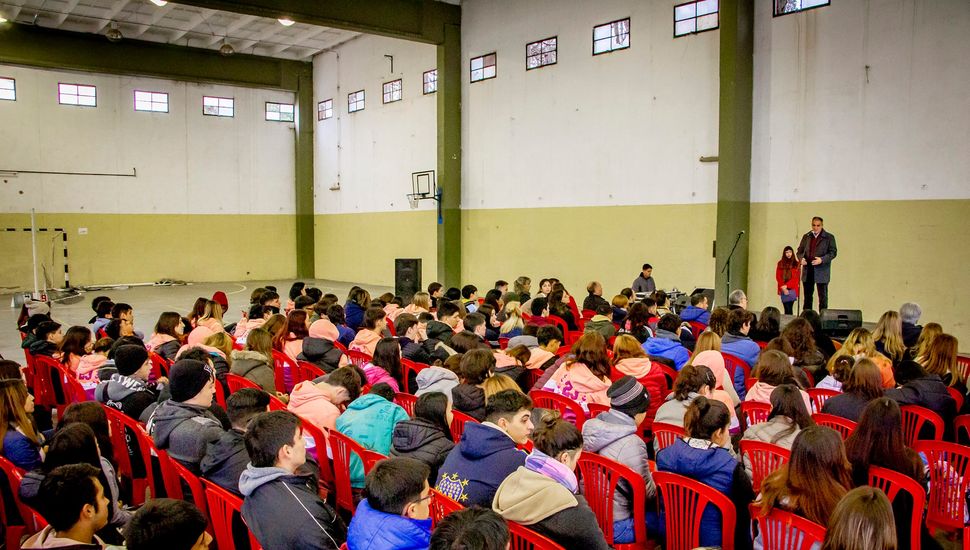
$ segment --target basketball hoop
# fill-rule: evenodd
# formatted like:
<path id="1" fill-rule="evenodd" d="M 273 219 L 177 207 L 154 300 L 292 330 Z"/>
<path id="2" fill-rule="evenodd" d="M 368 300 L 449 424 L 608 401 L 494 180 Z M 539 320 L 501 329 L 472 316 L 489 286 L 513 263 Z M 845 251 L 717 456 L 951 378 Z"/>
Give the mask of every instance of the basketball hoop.
<path id="1" fill-rule="evenodd" d="M 417 209 L 420 201 L 425 200 L 429 200 L 440 201 L 440 195 L 437 190 L 435 176 L 435 172 L 432 170 L 412 173 L 412 193 L 406 195 L 411 209 Z"/>

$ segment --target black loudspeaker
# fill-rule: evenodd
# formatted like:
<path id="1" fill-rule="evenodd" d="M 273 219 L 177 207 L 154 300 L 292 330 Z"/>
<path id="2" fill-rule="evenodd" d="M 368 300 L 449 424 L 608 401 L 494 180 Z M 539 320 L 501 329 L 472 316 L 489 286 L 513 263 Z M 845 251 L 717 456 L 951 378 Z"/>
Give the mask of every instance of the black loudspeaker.
<path id="1" fill-rule="evenodd" d="M 403 259 L 399 258 L 395 260 L 395 295 L 401 297 L 406 304 L 410 303 L 414 294 L 422 289 L 421 275 L 422 273 L 422 259 Z"/>
<path id="2" fill-rule="evenodd" d="M 862 310 L 831 309 L 823 309 L 820 313 L 822 332 L 829 336 L 847 336 L 854 329 L 862 326 Z"/>

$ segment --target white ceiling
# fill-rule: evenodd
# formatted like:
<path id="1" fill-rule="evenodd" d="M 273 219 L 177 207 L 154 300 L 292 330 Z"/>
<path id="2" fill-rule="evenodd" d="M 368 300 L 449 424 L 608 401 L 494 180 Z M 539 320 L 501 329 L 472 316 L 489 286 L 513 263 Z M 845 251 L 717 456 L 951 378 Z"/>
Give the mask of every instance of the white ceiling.
<path id="1" fill-rule="evenodd" d="M 135 39 L 217 50 L 222 46 L 224 40 L 240 53 L 308 61 L 314 54 L 360 35 L 355 32 L 297 23 L 285 28 L 275 19 L 205 9 L 170 3 L 160 8 L 147 0 L 0 0 L 0 15 L 11 21 L 77 32 L 104 34 L 113 21 L 126 39 Z"/>

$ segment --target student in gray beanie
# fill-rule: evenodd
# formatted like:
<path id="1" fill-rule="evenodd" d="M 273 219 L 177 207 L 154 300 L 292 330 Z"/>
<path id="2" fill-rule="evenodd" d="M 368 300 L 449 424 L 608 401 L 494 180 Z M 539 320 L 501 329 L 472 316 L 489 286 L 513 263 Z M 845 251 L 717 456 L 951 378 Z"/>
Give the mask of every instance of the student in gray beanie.
<path id="1" fill-rule="evenodd" d="M 644 421 L 650 401 L 649 395 L 644 388 L 634 377 L 627 375 L 614 382 L 607 391 L 611 409 L 585 422 L 582 431 L 585 451 L 592 452 L 626 465 L 642 476 L 645 482 L 647 499 L 653 499 L 656 494 L 656 489 L 648 468 L 648 457 L 646 445 L 638 434 L 638 426 Z M 628 485 L 623 481 L 614 496 L 613 508 L 614 520 L 614 543 L 621 544 L 634 542 L 633 506 L 629 499 L 631 492 Z"/>
<path id="2" fill-rule="evenodd" d="M 142 420 L 142 414 L 158 401 L 161 384 L 152 385 L 148 381 L 151 366 L 148 353 L 143 345 L 122 345 L 115 350 L 113 360 L 116 371 L 110 378 L 101 382 L 95 390 L 95 399 L 107 406 L 115 409 L 136 420 Z"/>
<path id="3" fill-rule="evenodd" d="M 159 449 L 167 450 L 170 457 L 178 461 L 196 474 L 200 473 L 199 464 L 204 456 L 207 444 L 218 440 L 224 432 L 221 422 L 208 410 L 212 403 L 215 390 L 215 372 L 211 366 L 200 361 L 189 359 L 181 359 L 173 364 L 169 372 L 171 398 L 161 403 L 153 412 L 147 423 L 147 428 Z"/>

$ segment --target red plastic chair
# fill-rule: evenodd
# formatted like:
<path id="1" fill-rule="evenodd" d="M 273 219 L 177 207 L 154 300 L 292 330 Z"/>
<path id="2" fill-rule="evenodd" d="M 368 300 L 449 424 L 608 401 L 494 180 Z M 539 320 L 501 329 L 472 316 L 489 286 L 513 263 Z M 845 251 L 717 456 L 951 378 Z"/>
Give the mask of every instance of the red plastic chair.
<path id="1" fill-rule="evenodd" d="M 930 438 L 938 441 L 942 440 L 944 429 L 943 419 L 937 414 L 931 410 L 926 408 L 914 405 L 906 405 L 901 407 L 904 440 L 909 447 L 914 447 L 924 427 L 929 423 L 933 428 L 933 436 Z"/>
<path id="2" fill-rule="evenodd" d="M 761 507 L 753 503 L 749 505 L 752 519 L 758 523 L 762 539 L 764 550 L 809 550 L 816 544 L 820 546 L 824 540 L 826 533 L 826 527 L 779 508 L 773 508 L 767 515 L 762 515 Z"/>
<path id="3" fill-rule="evenodd" d="M 598 523 L 605 536 L 607 544 L 618 550 L 630 550 L 646 548 L 648 544 L 647 540 L 645 508 L 646 492 L 644 480 L 640 475 L 627 466 L 593 453 L 583 453 L 578 463 L 583 485 L 583 493 L 595 515 Z M 625 482 L 624 491 L 633 506 L 634 543 L 626 544 L 614 544 L 614 531 L 613 506 L 614 496 L 621 481 Z"/>
<path id="4" fill-rule="evenodd" d="M 508 345 L 510 338 L 506 337 L 499 337 L 498 341 L 500 349 L 504 350 L 508 348 Z"/>
<path id="5" fill-rule="evenodd" d="M 58 377 L 60 364 L 53 358 L 46 356 L 39 355 L 34 357 L 34 401 L 36 406 L 52 407 L 60 410 L 71 402 L 64 388 L 58 382 L 58 389 L 54 385 Z"/>
<path id="6" fill-rule="evenodd" d="M 958 355 L 956 359 L 957 361 L 957 368 L 959 371 L 961 381 L 962 380 L 966 380 L 968 375 L 970 372 L 970 357 L 961 355 Z"/>
<path id="7" fill-rule="evenodd" d="M 954 420 L 955 428 L 956 442 L 965 445 L 970 442 L 970 414 L 956 416 L 955 421 Z M 963 438 L 960 438 L 962 434 Z"/>
<path id="8" fill-rule="evenodd" d="M 745 420 L 747 428 L 759 423 L 766 422 L 771 411 L 771 405 L 764 403 L 752 401 L 746 401 L 741 404 L 741 410 Z"/>
<path id="9" fill-rule="evenodd" d="M 318 492 L 322 500 L 326 500 L 331 492 L 335 490 L 334 474 L 331 460 L 328 456 L 328 438 L 329 432 L 321 429 L 301 417 L 301 426 L 307 451 L 311 456 L 315 458 L 319 466 Z"/>
<path id="10" fill-rule="evenodd" d="M 816 424 L 834 429 L 842 436 L 843 440 L 847 439 L 848 437 L 856 427 L 856 423 L 852 421 L 836 415 L 821 413 L 814 413 L 812 417 Z"/>
<path id="11" fill-rule="evenodd" d="M 131 503 L 136 506 L 143 504 L 145 500 L 146 489 L 150 492 L 153 499 L 156 495 L 156 487 L 151 458 L 151 453 L 154 448 L 154 444 L 142 425 L 122 412 L 107 406 L 102 406 L 107 415 L 112 434 L 111 436 L 120 475 L 129 479 L 131 483 Z M 136 451 L 141 462 L 141 470 L 145 477 L 135 477 L 132 465 L 129 449 Z"/>
<path id="12" fill-rule="evenodd" d="M 589 417 L 594 418 L 601 413 L 606 412 L 610 410 L 609 406 L 592 403 L 588 404 Z"/>
<path id="13" fill-rule="evenodd" d="M 965 400 L 965 395 L 960 392 L 957 388 L 951 387 L 947 388 L 949 394 L 953 398 L 956 403 L 956 410 L 958 411 L 962 409 L 963 404 Z"/>
<path id="14" fill-rule="evenodd" d="M 172 363 L 156 353 L 149 351 L 149 357 L 151 364 L 151 370 L 149 375 L 149 379 L 152 383 L 156 381 L 161 377 L 167 377 L 168 375 L 169 369 Z"/>
<path id="15" fill-rule="evenodd" d="M 696 340 L 699 336 L 708 326 L 696 321 L 689 321 L 690 330 L 693 336 Z"/>
<path id="16" fill-rule="evenodd" d="M 681 426 L 665 423 L 653 422 L 652 431 L 656 446 L 656 450 L 659 451 L 673 444 L 678 437 L 686 437 L 686 430 Z"/>
<path id="17" fill-rule="evenodd" d="M 868 484 L 873 487 L 881 489 L 887 496 L 892 503 L 900 492 L 908 493 L 913 502 L 912 518 L 910 528 L 911 535 L 910 546 L 911 550 L 919 550 L 921 542 L 921 524 L 926 502 L 926 492 L 922 484 L 907 476 L 898 472 L 877 466 L 870 466 Z M 905 546 L 902 540 L 900 546 Z"/>
<path id="18" fill-rule="evenodd" d="M 315 364 L 307 361 L 297 361 L 297 366 L 300 373 L 300 381 L 311 381 L 321 376 L 325 376 L 325 372 Z"/>
<path id="19" fill-rule="evenodd" d="M 746 390 L 754 385 L 755 381 L 752 377 L 749 365 L 742 359 L 734 355 L 722 352 L 722 355 L 725 361 L 725 366 L 730 374 L 732 382 L 735 378 L 735 373 L 738 368 L 742 370 L 745 382 L 745 386 Z"/>
<path id="20" fill-rule="evenodd" d="M 741 439 L 740 444 L 740 450 L 742 457 L 747 456 L 752 468 L 752 483 L 755 493 L 759 493 L 762 481 L 770 474 L 785 464 L 790 460 L 790 450 L 774 444 L 758 441 Z"/>
<path id="21" fill-rule="evenodd" d="M 966 498 L 967 491 L 970 486 L 970 448 L 952 443 L 938 441 L 918 440 L 914 449 L 926 457 L 929 468 L 930 486 L 925 524 L 931 529 L 937 528 L 952 531 L 963 531 L 964 547 L 968 544 L 968 531 L 965 527 L 964 519 L 967 507 Z"/>
<path id="22" fill-rule="evenodd" d="M 432 496 L 430 506 L 432 524 L 432 528 L 436 527 L 441 520 L 448 515 L 464 508 L 461 504 L 457 502 L 433 488 L 431 490 Z"/>
<path id="23" fill-rule="evenodd" d="M 586 412 L 578 402 L 553 392 L 542 390 L 532 390 L 529 394 L 533 402 L 534 407 L 558 410 L 564 419 L 571 421 L 581 431 L 586 417 Z"/>
<path id="24" fill-rule="evenodd" d="M 812 410 L 808 412 L 811 414 L 820 413 L 825 402 L 830 398 L 843 393 L 835 390 L 820 388 L 810 388 L 806 390 L 809 396 L 812 406 Z"/>
<path id="25" fill-rule="evenodd" d="M 208 517 L 208 510 L 205 492 L 201 479 L 176 460 L 170 458 L 165 451 L 157 451 L 161 465 L 167 497 L 176 499 L 189 500 L 201 511 L 204 516 Z M 191 498 L 186 498 L 185 487 L 189 490 Z"/>
<path id="26" fill-rule="evenodd" d="M 251 388 L 264 391 L 259 385 L 252 381 L 241 376 L 230 373 L 226 374 L 226 380 L 230 390 L 230 393 L 234 393 L 240 389 L 245 388 Z M 271 411 L 282 410 L 287 410 L 286 405 L 275 395 L 270 392 L 270 402 L 269 406 Z"/>
<path id="27" fill-rule="evenodd" d="M 570 344 L 573 342 L 569 340 L 568 333 L 570 332 L 568 326 L 565 320 L 560 317 L 550 314 L 546 319 L 553 324 L 559 328 L 563 335 L 566 341 L 562 344 Z"/>
<path id="28" fill-rule="evenodd" d="M 548 538 L 533 531 L 522 525 L 515 522 L 509 521 L 508 524 L 510 535 L 510 550 L 564 550 L 564 548 Z"/>
<path id="29" fill-rule="evenodd" d="M 225 389 L 222 382 L 217 379 L 214 384 L 214 398 L 216 403 L 224 409 L 227 409 Z"/>
<path id="30" fill-rule="evenodd" d="M 356 366 L 363 368 L 364 366 L 372 361 L 372 357 L 366 353 L 361 351 L 355 350 L 349 350 L 345 352 L 345 354 L 350 362 Z"/>
<path id="31" fill-rule="evenodd" d="M 668 382 L 667 391 L 671 389 L 679 374 L 679 372 L 673 368 L 668 365 L 656 361 L 652 361 L 652 366 L 658 366 Z"/>
<path id="32" fill-rule="evenodd" d="M 335 430 L 330 430 L 329 435 L 329 441 L 333 462 L 335 493 L 335 502 L 338 509 L 342 508 L 353 515 L 355 510 L 350 474 L 350 468 L 351 454 L 356 454 L 367 472 L 367 463 L 365 459 L 365 448 L 349 437 Z"/>
<path id="33" fill-rule="evenodd" d="M 348 349 L 345 345 L 337 341 L 332 342 L 336 348 L 339 349 L 345 354 L 347 353 Z"/>
<path id="34" fill-rule="evenodd" d="M 767 348 L 768 342 L 759 341 L 755 341 L 755 342 L 759 347 L 759 348 L 763 350 Z"/>
<path id="35" fill-rule="evenodd" d="M 211 482 L 203 479 L 201 481 L 204 486 L 210 522 L 214 533 L 215 541 L 219 549 L 232 549 L 236 547 L 235 541 L 233 537 L 233 518 L 237 516 L 241 517 L 242 499 Z M 250 530 L 249 545 L 251 550 L 262 550 L 261 546 Z"/>
<path id="36" fill-rule="evenodd" d="M 725 550 L 734 550 L 734 534 L 737 514 L 734 506 L 728 497 L 711 487 L 690 478 L 669 472 L 658 472 L 653 475 L 663 505 L 667 544 L 664 546 L 665 550 L 689 550 L 700 546 L 700 523 L 702 515 L 708 505 L 715 506 L 721 512 L 723 538 L 721 547 Z"/>
<path id="37" fill-rule="evenodd" d="M 295 361 L 284 353 L 274 349 L 272 352 L 274 363 L 274 375 L 277 391 L 284 393 L 289 393 L 296 384 L 300 382 L 300 371 Z"/>
<path id="38" fill-rule="evenodd" d="M 11 510 L 6 509 L 2 498 L 0 498 L 0 514 L 6 533 L 6 548 L 21 548 L 20 541 L 21 537 L 31 535 L 44 528 L 48 524 L 39 514 L 20 500 L 19 495 L 19 488 L 23 478 L 24 472 L 4 457 L 0 456 L 0 471 L 6 479 L 6 483 L 17 511 L 14 515 Z M 19 516 L 19 523 L 14 521 L 15 516 Z"/>
<path id="39" fill-rule="evenodd" d="M 400 388 L 403 393 L 412 393 L 410 382 L 412 372 L 416 375 L 425 369 L 430 368 L 429 365 L 402 358 L 402 373 L 400 383 Z M 417 389 L 415 383 L 415 392 Z"/>
<path id="40" fill-rule="evenodd" d="M 416 396 L 407 393 L 397 392 L 395 398 L 395 403 L 399 404 L 412 418 L 414 415 L 414 407 L 417 400 Z"/>
<path id="41" fill-rule="evenodd" d="M 464 431 L 466 422 L 470 422 L 479 423 L 476 419 L 467 414 L 457 410 L 453 410 L 453 419 L 451 425 L 451 431 L 453 439 L 456 444 L 459 442 Z"/>

